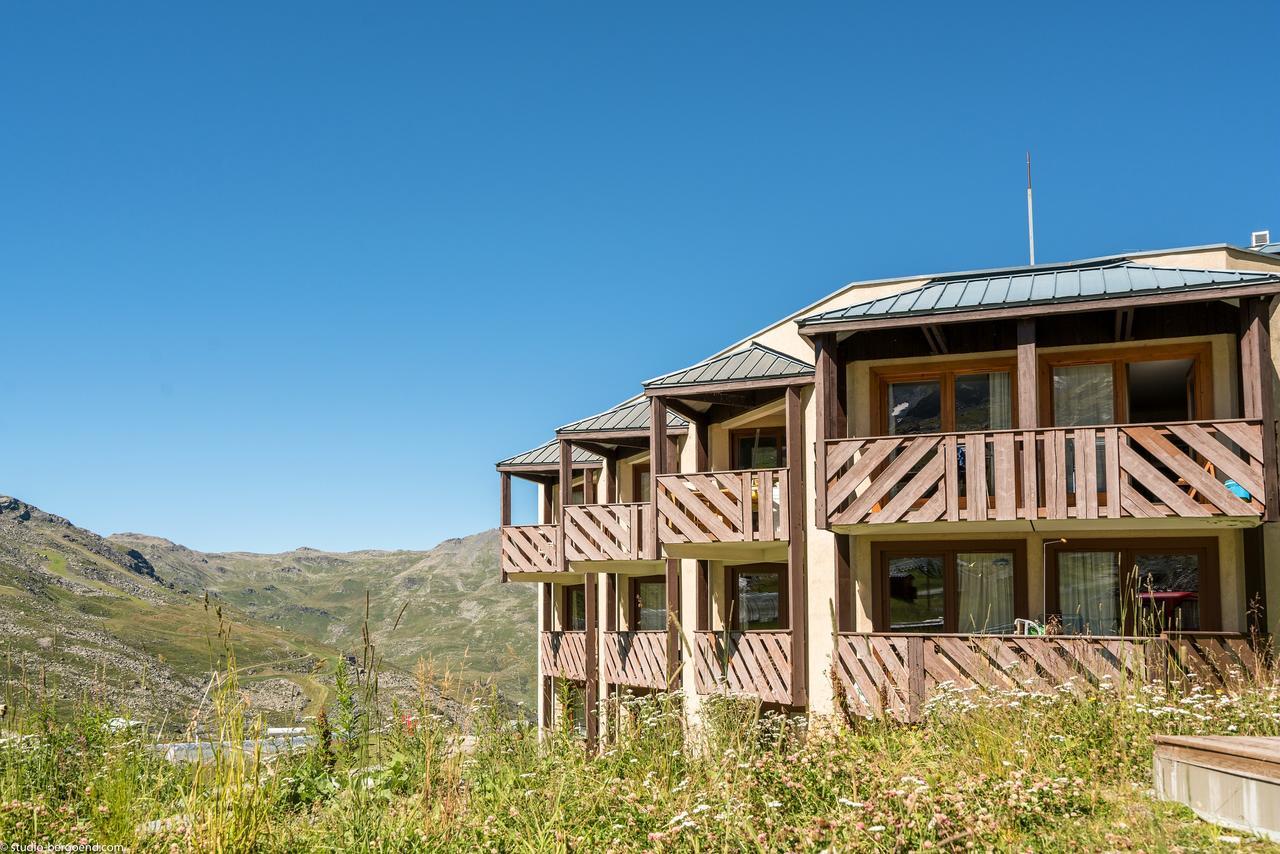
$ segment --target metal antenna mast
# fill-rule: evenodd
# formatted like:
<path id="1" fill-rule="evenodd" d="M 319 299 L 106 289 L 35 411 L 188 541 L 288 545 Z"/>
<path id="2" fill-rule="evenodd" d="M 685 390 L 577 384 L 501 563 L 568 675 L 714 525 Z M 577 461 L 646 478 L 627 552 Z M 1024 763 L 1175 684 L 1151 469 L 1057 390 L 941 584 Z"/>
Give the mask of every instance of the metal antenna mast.
<path id="1" fill-rule="evenodd" d="M 1030 264 L 1035 265 L 1035 250 L 1032 193 L 1031 162 L 1029 150 L 1026 155 L 1027 175 L 1027 208 L 1028 230 Z"/>

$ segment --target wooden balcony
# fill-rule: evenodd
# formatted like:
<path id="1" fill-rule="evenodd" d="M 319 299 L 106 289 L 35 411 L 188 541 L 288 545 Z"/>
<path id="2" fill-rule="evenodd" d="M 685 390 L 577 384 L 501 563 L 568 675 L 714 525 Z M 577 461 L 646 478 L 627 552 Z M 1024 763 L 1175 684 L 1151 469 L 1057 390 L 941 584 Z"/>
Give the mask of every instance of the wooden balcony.
<path id="1" fill-rule="evenodd" d="M 543 675 L 585 682 L 587 654 L 586 631 L 554 631 L 540 633 L 540 656 Z"/>
<path id="2" fill-rule="evenodd" d="M 665 689 L 667 685 L 667 633 L 661 630 L 650 631 L 606 632 L 603 659 L 603 680 L 609 684 L 651 689 Z"/>
<path id="3" fill-rule="evenodd" d="M 500 566 L 504 577 L 529 573 L 555 573 L 561 571 L 557 556 L 557 526 L 552 524 L 536 525 L 502 526 L 500 530 Z"/>
<path id="4" fill-rule="evenodd" d="M 652 506 L 647 503 L 632 503 L 571 505 L 564 509 L 565 555 L 570 562 L 586 562 L 601 563 L 654 560 L 658 557 L 649 522 Z"/>
<path id="5" fill-rule="evenodd" d="M 1259 673 L 1260 660 L 1245 636 L 1227 633 L 1166 633 L 1156 637 L 1093 637 L 1062 635 L 1043 637 L 978 635 L 860 634 L 843 633 L 838 637 L 835 667 L 847 710 L 859 716 L 892 716 L 905 721 L 919 720 L 929 699 L 945 684 L 954 689 L 1051 692 L 1066 684 L 1078 692 L 1110 682 L 1189 680 L 1211 690 L 1229 690 Z"/>
<path id="6" fill-rule="evenodd" d="M 764 557 L 763 552 L 783 551 L 789 535 L 790 503 L 788 489 L 788 470 L 784 468 L 662 475 L 657 478 L 656 502 L 658 517 L 658 538 L 669 557 L 729 557 L 736 552 Z M 726 544 L 734 547 L 729 549 L 715 548 Z"/>
<path id="7" fill-rule="evenodd" d="M 695 681 L 698 692 L 702 694 L 725 693 L 732 696 L 752 697 L 769 703 L 792 704 L 795 700 L 791 660 L 792 639 L 790 631 L 756 631 L 727 633 L 710 631 L 695 633 Z"/>
<path id="8" fill-rule="evenodd" d="M 1261 421 L 1252 418 L 1201 422 L 999 431 L 829 440 L 825 443 L 829 524 L 836 529 L 867 525 L 914 524 L 964 521 L 1013 523 L 1018 521 L 1113 520 L 1157 519 L 1202 520 L 1246 526 L 1259 523 L 1264 513 L 1263 443 Z"/>

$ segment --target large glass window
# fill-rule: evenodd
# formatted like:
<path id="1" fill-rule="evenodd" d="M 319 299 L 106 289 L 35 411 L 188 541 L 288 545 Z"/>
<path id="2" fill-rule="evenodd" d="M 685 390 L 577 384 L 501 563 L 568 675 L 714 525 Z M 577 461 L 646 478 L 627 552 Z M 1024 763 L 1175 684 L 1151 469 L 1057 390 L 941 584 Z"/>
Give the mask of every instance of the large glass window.
<path id="1" fill-rule="evenodd" d="M 1057 571 L 1054 589 L 1063 632 L 1074 634 L 1114 635 L 1119 634 L 1157 634 L 1163 631 L 1217 630 L 1220 625 L 1215 541 L 1171 540 L 1145 545 L 1138 540 L 1058 549 L 1050 565 Z"/>
<path id="2" fill-rule="evenodd" d="M 735 469 L 754 469 L 777 468 L 785 466 L 785 429 L 777 427 L 764 427 L 734 431 L 732 435 L 733 445 L 733 460 L 732 464 Z"/>
<path id="3" fill-rule="evenodd" d="M 888 378 L 884 381 L 882 403 L 884 410 L 882 427 L 887 435 L 909 435 L 929 433 L 997 430 L 1010 428 L 1012 424 L 1012 387 L 1011 372 L 1007 369 L 991 371 L 946 371 L 930 376 L 916 376 L 900 379 Z"/>
<path id="4" fill-rule="evenodd" d="M 1004 634 L 1013 633 L 1015 618 L 1022 614 L 1020 602 L 1022 550 L 1020 545 L 995 543 L 946 544 L 938 543 L 918 546 L 886 546 L 881 550 L 880 573 L 881 602 L 875 623 L 879 631 L 918 633 L 950 632 Z"/>
<path id="5" fill-rule="evenodd" d="M 1013 633 L 1015 626 L 1014 555 L 1006 552 L 958 552 L 955 557 L 958 618 L 956 627 L 959 632 L 1006 634 Z"/>
<path id="6" fill-rule="evenodd" d="M 1052 371 L 1053 411 L 1054 425 L 1060 427 L 1105 425 L 1115 423 L 1115 398 L 1114 365 L 1108 362 L 1099 364 L 1067 365 L 1054 365 Z"/>
<path id="7" fill-rule="evenodd" d="M 940 632 L 945 630 L 945 595 L 944 560 L 942 556 L 894 556 L 888 560 L 889 631 L 902 632 Z"/>
<path id="8" fill-rule="evenodd" d="M 1006 371 L 956 375 L 954 380 L 955 414 L 954 432 L 1009 429 L 1012 425 L 1012 410 L 1010 374 Z"/>
<path id="9" fill-rule="evenodd" d="M 586 600 L 585 585 L 574 585 L 565 587 L 564 608 L 564 629 L 570 631 L 582 631 L 586 629 Z"/>
<path id="10" fill-rule="evenodd" d="M 893 382 L 888 384 L 888 435 L 898 435 L 943 432 L 942 417 L 941 384 L 939 380 L 923 380 L 919 381 Z"/>
<path id="11" fill-rule="evenodd" d="M 787 627 L 787 599 L 785 567 L 754 565 L 733 568 L 731 576 L 733 591 L 731 606 L 733 610 L 732 621 L 739 630 L 781 630 Z"/>
<path id="12" fill-rule="evenodd" d="M 644 631 L 667 629 L 666 592 L 665 578 L 661 576 L 634 579 L 633 584 L 633 600 L 632 625 L 634 629 Z"/>

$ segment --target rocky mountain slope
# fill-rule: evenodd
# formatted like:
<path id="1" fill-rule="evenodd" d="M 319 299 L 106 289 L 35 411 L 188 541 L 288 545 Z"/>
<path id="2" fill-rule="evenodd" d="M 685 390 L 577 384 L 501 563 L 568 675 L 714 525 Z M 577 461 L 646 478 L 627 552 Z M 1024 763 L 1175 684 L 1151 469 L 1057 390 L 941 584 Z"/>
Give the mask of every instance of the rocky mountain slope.
<path id="1" fill-rule="evenodd" d="M 367 591 L 369 636 L 388 663 L 385 682 L 394 690 L 413 691 L 411 669 L 422 656 L 468 680 L 492 679 L 515 700 L 532 688 L 532 589 L 498 583 L 496 531 L 445 542 L 430 551 L 328 553 L 307 549 L 276 555 L 240 553 L 204 554 L 156 537 L 126 533 L 106 538 L 15 498 L 0 496 L 0 703 L 28 696 L 54 696 L 61 705 L 89 695 L 136 714 L 182 720 L 199 707 L 212 671 L 224 665 L 227 648 L 218 628 L 230 636 L 243 686 L 255 708 L 282 723 L 313 711 L 329 697 L 334 662 L 344 655 L 361 653 Z"/>
<path id="2" fill-rule="evenodd" d="M 498 531 L 490 531 L 444 542 L 429 551 L 365 551 L 334 553 L 305 548 L 278 554 L 202 553 L 154 536 L 116 533 L 107 539 L 115 546 L 143 557 L 161 577 L 191 592 L 205 592 L 260 621 L 353 653 L 360 650 L 367 603 L 370 638 L 386 659 L 408 668 L 424 657 L 468 681 L 493 679 L 506 694 L 519 698 L 532 692 L 535 640 L 533 620 L 534 594 L 530 585 L 501 584 L 498 566 Z"/>

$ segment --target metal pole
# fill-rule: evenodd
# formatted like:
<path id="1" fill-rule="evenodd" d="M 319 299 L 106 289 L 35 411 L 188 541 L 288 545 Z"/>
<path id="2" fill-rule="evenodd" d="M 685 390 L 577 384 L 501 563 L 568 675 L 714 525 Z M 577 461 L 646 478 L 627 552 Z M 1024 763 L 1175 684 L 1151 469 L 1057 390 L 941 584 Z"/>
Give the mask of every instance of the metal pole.
<path id="1" fill-rule="evenodd" d="M 1028 150 L 1026 157 L 1027 169 L 1027 210 L 1030 264 L 1035 265 L 1035 255 L 1033 213 L 1031 172 L 1031 158 Z"/>

